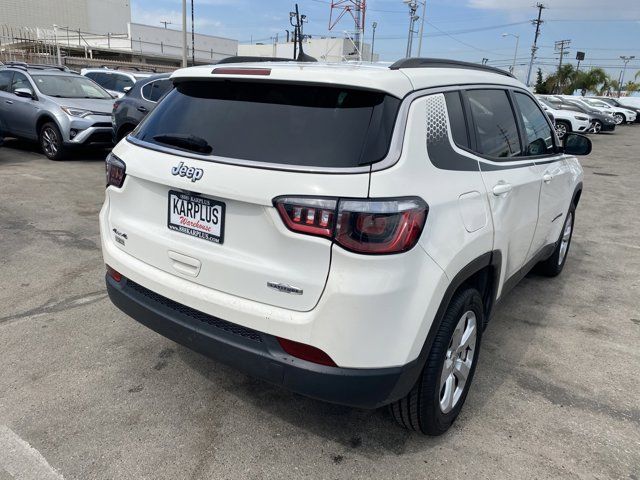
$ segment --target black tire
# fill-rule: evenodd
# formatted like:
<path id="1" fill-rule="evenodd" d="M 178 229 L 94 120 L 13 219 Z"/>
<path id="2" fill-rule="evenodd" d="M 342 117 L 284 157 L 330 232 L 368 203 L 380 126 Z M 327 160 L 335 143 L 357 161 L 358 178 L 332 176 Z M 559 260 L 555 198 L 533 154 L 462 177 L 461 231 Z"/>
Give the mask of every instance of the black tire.
<path id="1" fill-rule="evenodd" d="M 117 135 L 116 142 L 117 143 L 128 135 L 133 131 L 135 127 L 130 125 L 125 125 L 120 128 Z"/>
<path id="2" fill-rule="evenodd" d="M 558 138 L 562 140 L 566 134 L 571 132 L 572 131 L 570 123 L 566 121 L 562 120 L 557 120 L 556 123 L 556 132 L 558 136 Z"/>
<path id="3" fill-rule="evenodd" d="M 602 132 L 602 122 L 598 120 L 595 120 L 593 123 L 592 128 L 589 130 L 593 133 L 598 134 Z"/>
<path id="4" fill-rule="evenodd" d="M 572 204 L 566 216 L 565 221 L 555 248 L 553 254 L 546 260 L 537 264 L 534 270 L 538 273 L 550 277 L 558 276 L 562 271 L 566 262 L 568 255 L 575 223 L 575 206 Z M 570 222 L 568 237 L 566 237 L 568 223 Z M 565 239 L 567 244 L 563 246 Z"/>
<path id="5" fill-rule="evenodd" d="M 65 158 L 67 152 L 63 144 L 63 138 L 56 124 L 51 122 L 47 122 L 41 128 L 39 134 L 39 141 L 42 152 L 51 160 L 61 160 Z"/>
<path id="6" fill-rule="evenodd" d="M 468 288 L 455 293 L 439 326 L 423 370 L 412 390 L 404 397 L 389 406 L 391 414 L 400 425 L 408 429 L 432 436 L 440 435 L 448 430 L 460 412 L 471 384 L 477 363 L 484 320 L 484 313 L 482 300 L 478 291 L 472 288 Z M 452 396 L 455 401 L 445 414 L 441 405 L 441 395 L 447 391 L 446 382 L 442 386 L 442 379 L 446 373 L 442 370 L 446 368 L 451 372 L 446 378 L 453 376 L 454 394 L 458 391 L 460 381 L 456 375 L 458 369 L 448 367 L 462 361 L 462 352 L 465 356 L 465 360 L 471 360 L 466 381 L 457 396 Z M 468 316 L 469 312 L 473 313 L 475 321 L 475 342 L 470 341 L 469 345 L 473 344 L 473 350 L 468 349 L 451 354 L 456 328 L 462 321 L 467 329 L 472 322 Z M 445 360 L 455 359 L 445 365 Z"/>

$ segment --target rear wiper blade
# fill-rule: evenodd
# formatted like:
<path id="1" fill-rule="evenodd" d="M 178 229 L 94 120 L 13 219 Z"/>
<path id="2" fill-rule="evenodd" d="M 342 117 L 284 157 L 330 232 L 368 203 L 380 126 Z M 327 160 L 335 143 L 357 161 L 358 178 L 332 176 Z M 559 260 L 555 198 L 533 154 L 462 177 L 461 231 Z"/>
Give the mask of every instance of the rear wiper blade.
<path id="1" fill-rule="evenodd" d="M 174 146 L 199 153 L 208 154 L 212 152 L 212 147 L 204 138 L 189 134 L 184 134 L 172 133 L 170 134 L 163 134 L 154 136 L 153 139 L 158 142 Z"/>

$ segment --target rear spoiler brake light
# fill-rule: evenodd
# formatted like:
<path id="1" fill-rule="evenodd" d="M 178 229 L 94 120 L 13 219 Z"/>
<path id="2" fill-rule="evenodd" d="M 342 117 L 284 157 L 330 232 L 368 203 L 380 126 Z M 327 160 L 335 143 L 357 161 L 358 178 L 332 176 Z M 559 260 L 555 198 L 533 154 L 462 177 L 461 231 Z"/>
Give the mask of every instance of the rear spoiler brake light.
<path id="1" fill-rule="evenodd" d="M 248 75 L 269 76 L 272 70 L 268 68 L 234 68 L 220 67 L 218 68 L 214 68 L 211 73 L 214 74 L 237 75 Z"/>

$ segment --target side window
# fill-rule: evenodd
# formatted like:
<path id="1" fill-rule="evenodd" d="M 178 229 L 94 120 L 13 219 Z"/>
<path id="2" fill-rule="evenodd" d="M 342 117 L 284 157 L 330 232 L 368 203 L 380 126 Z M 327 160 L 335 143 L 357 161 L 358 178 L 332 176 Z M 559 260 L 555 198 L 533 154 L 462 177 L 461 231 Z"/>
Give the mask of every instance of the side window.
<path id="1" fill-rule="evenodd" d="M 145 98 L 150 101 L 155 102 L 159 101 L 165 93 L 167 93 L 172 88 L 172 83 L 168 80 L 158 80 L 151 83 L 146 86 L 143 92 Z"/>
<path id="2" fill-rule="evenodd" d="M 444 94 L 446 102 L 451 128 L 452 137 L 455 143 L 460 147 L 469 148 L 470 144 L 468 135 L 467 126 L 461 99 L 459 92 L 448 92 Z"/>
<path id="3" fill-rule="evenodd" d="M 141 91 L 142 95 L 143 98 L 148 101 L 151 101 L 152 93 L 153 86 L 155 82 L 150 82 L 144 86 Z"/>
<path id="4" fill-rule="evenodd" d="M 544 113 L 540 109 L 536 103 L 526 94 L 515 92 L 514 96 L 519 109 L 523 124 L 526 141 L 524 155 L 529 156 L 546 155 L 554 153 L 553 133 Z"/>
<path id="5" fill-rule="evenodd" d="M 95 81 L 97 77 L 98 74 L 95 72 L 89 72 L 85 74 L 86 77 L 91 79 Z"/>
<path id="6" fill-rule="evenodd" d="M 10 84 L 12 79 L 13 73 L 12 71 L 0 71 L 0 91 L 9 91 Z"/>
<path id="7" fill-rule="evenodd" d="M 521 149 L 516 120 L 506 91 L 497 89 L 489 89 L 485 90 L 467 90 L 467 95 L 475 126 L 478 153 L 497 158 L 508 158 L 520 155 Z"/>
<path id="8" fill-rule="evenodd" d="M 124 93 L 124 89 L 127 87 L 133 87 L 134 83 L 128 76 L 119 74 L 114 74 L 110 75 L 114 78 L 114 84 L 112 89 L 121 93 Z"/>
<path id="9" fill-rule="evenodd" d="M 11 85 L 10 91 L 13 92 L 19 88 L 27 88 L 33 91 L 33 88 L 25 75 L 15 71 Z"/>
<path id="10" fill-rule="evenodd" d="M 90 78 L 104 88 L 110 90 L 114 90 L 113 75 L 108 73 L 96 72 Z"/>

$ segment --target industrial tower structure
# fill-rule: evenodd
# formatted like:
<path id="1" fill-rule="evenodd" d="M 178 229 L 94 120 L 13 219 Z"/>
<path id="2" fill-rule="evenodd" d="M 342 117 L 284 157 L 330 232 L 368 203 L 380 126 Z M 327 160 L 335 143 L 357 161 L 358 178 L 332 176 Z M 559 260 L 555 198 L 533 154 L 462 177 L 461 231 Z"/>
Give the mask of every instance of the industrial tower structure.
<path id="1" fill-rule="evenodd" d="M 355 27 L 354 44 L 356 47 L 359 59 L 363 60 L 362 55 L 366 15 L 366 0 L 332 0 L 330 7 L 329 30 L 332 30 L 341 19 L 347 14 L 351 16 L 354 22 Z"/>

